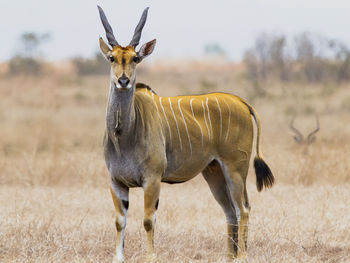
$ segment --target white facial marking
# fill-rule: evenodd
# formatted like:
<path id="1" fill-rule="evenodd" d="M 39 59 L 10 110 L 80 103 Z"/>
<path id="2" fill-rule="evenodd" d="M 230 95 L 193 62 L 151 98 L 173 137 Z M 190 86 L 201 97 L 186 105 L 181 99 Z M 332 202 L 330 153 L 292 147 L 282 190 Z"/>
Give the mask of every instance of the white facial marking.
<path id="1" fill-rule="evenodd" d="M 210 126 L 211 134 L 213 138 L 212 122 L 211 124 L 211 122 L 209 109 L 208 102 L 208 96 L 206 100 L 206 105 L 208 112 L 208 119 Z"/>
<path id="2" fill-rule="evenodd" d="M 230 108 L 225 99 L 224 100 L 224 101 L 228 109 L 229 113 L 228 123 L 227 130 L 226 134 L 225 141 L 226 142 L 228 138 L 230 126 L 231 112 Z"/>
<path id="3" fill-rule="evenodd" d="M 204 108 L 204 103 L 202 100 L 202 105 L 204 117 L 205 123 L 207 128 L 209 140 L 211 136 L 210 137 L 210 133 L 208 125 L 206 118 L 205 107 Z"/>
<path id="4" fill-rule="evenodd" d="M 131 89 L 132 88 L 132 84 L 128 84 L 125 88 L 124 86 L 125 89 Z M 122 89 L 123 87 L 118 83 L 117 85 L 116 83 L 116 87 L 119 89 Z"/>
<path id="5" fill-rule="evenodd" d="M 192 157 L 192 146 L 190 137 L 187 126 L 185 119 L 180 106 L 180 101 L 181 103 L 182 98 L 178 100 L 178 106 L 183 120 L 185 127 L 189 143 L 191 155 Z"/>
<path id="6" fill-rule="evenodd" d="M 222 132 L 222 117 L 221 108 L 219 103 L 217 97 L 215 97 L 219 110 L 220 116 L 220 138 L 221 140 Z"/>
<path id="7" fill-rule="evenodd" d="M 176 124 L 178 135 L 180 143 L 180 149 L 182 152 L 182 141 L 179 128 L 178 125 L 178 124 L 175 113 L 174 113 L 171 102 L 171 98 L 169 97 L 168 99 L 170 107 L 171 110 Z"/>
<path id="8" fill-rule="evenodd" d="M 160 106 L 161 106 L 165 119 L 167 123 L 169 134 L 170 142 L 172 146 L 172 136 L 170 126 L 165 112 L 164 108 L 162 104 L 162 97 L 159 97 Z"/>
<path id="9" fill-rule="evenodd" d="M 204 138 L 202 129 L 200 125 L 200 124 L 195 117 L 192 105 L 192 101 L 195 99 L 193 97 L 190 101 L 190 105 L 192 113 L 192 115 L 195 121 L 200 129 L 201 135 L 202 141 L 201 139 L 202 144 L 202 148 L 204 144 Z"/>

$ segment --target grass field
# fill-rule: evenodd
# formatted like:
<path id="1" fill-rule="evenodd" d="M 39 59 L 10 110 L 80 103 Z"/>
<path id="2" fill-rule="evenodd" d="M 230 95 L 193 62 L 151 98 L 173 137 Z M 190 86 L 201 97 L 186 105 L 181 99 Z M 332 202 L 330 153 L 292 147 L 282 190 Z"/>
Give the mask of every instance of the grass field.
<path id="1" fill-rule="evenodd" d="M 110 262 L 113 254 L 115 233 L 113 206 L 108 189 L 109 181 L 102 154 L 102 140 L 104 128 L 105 108 L 108 92 L 108 77 L 79 77 L 73 74 L 54 72 L 42 78 L 34 77 L 0 77 L 0 262 Z M 269 83 L 265 86 L 266 94 L 260 97 L 245 80 L 238 66 L 232 65 L 213 66 L 198 64 L 186 64 L 182 71 L 176 66 L 155 64 L 141 69 L 138 80 L 150 84 L 160 95 L 190 94 L 217 91 L 233 92 L 248 100 L 259 111 L 262 121 L 262 150 L 275 175 L 277 183 L 271 190 L 258 194 L 256 190 L 253 169 L 248 174 L 248 191 L 252 208 L 250 219 L 248 247 L 249 262 L 350 262 L 350 113 L 350 84 L 317 85 Z M 156 243 L 157 262 L 224 262 L 226 250 L 225 234 L 226 230 L 224 214 L 216 203 L 203 179 L 199 175 L 196 179 L 181 185 L 163 185 L 156 228 Z M 126 262 L 143 262 L 145 249 L 145 235 L 142 223 L 143 213 L 142 189 L 131 190 L 126 236 Z M 316 126 L 314 116 L 317 112 L 321 126 L 316 142 L 308 146 L 296 144 L 289 129 L 290 119 L 296 114 L 295 125 L 306 134 Z"/>
<path id="2" fill-rule="evenodd" d="M 114 242 L 113 206 L 108 191 L 102 188 L 80 187 L 1 187 L 0 202 L 2 212 L 1 221 L 0 262 L 111 262 Z M 249 235 L 249 262 L 350 262 L 350 223 L 349 186 L 295 186 L 280 184 L 269 192 L 258 194 L 251 184 L 249 190 L 252 207 Z M 226 227 L 224 214 L 211 196 L 203 179 L 198 179 L 180 186 L 170 186 L 164 185 L 162 189 L 156 231 L 156 250 L 159 262 L 225 262 Z M 126 235 L 126 262 L 143 262 L 145 251 L 145 236 L 143 226 L 143 197 L 141 189 L 133 189 L 131 193 Z"/>

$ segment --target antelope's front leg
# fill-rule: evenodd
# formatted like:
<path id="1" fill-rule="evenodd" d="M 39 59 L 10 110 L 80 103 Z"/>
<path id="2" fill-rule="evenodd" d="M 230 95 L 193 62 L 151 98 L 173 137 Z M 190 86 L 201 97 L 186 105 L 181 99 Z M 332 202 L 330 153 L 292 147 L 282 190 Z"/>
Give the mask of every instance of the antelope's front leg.
<path id="1" fill-rule="evenodd" d="M 113 184 L 110 188 L 116 213 L 116 218 L 115 223 L 117 232 L 116 239 L 116 249 L 115 254 L 113 259 L 113 263 L 119 263 L 124 262 L 124 237 L 125 233 L 126 221 L 127 212 L 129 204 L 128 197 L 129 189 L 127 188 L 113 183 Z"/>
<path id="2" fill-rule="evenodd" d="M 158 207 L 159 200 L 160 186 L 160 179 L 152 179 L 147 180 L 144 185 L 144 227 L 147 233 L 147 262 L 152 262 L 156 257 L 154 250 L 154 231 L 156 220 L 156 211 Z"/>

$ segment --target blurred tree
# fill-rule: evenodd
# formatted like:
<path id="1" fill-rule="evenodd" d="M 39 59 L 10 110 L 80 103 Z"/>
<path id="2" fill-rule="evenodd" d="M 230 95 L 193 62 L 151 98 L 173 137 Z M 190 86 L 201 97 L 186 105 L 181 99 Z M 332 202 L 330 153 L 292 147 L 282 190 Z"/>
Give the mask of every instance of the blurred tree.
<path id="1" fill-rule="evenodd" d="M 288 56 L 286 53 L 286 40 L 285 36 L 281 35 L 274 35 L 262 34 L 256 38 L 255 42 L 254 47 L 247 50 L 244 55 L 244 63 L 246 67 L 246 72 L 248 80 L 252 83 L 254 89 L 254 93 L 258 96 L 262 96 L 266 94 L 265 90 L 262 87 L 263 82 L 270 78 L 277 78 L 283 81 L 287 80 L 289 76 L 288 61 Z"/>
<path id="2" fill-rule="evenodd" d="M 77 71 L 78 75 L 102 75 L 109 74 L 110 69 L 110 65 L 109 64 L 104 57 L 100 52 L 96 52 L 93 58 L 87 58 L 77 57 L 73 59 L 72 60 L 73 63 Z"/>
<path id="3" fill-rule="evenodd" d="M 329 44 L 336 49 L 335 54 L 337 60 L 341 61 L 338 73 L 338 81 L 346 81 L 350 80 L 350 51 L 348 47 L 342 43 L 337 41 L 333 41 Z"/>
<path id="4" fill-rule="evenodd" d="M 296 59 L 299 61 L 303 61 L 312 59 L 315 55 L 315 49 L 314 42 L 316 41 L 313 41 L 310 34 L 308 33 L 303 33 L 299 35 L 298 35 L 294 38 L 296 54 Z"/>
<path id="5" fill-rule="evenodd" d="M 208 56 L 213 56 L 224 57 L 222 58 L 226 57 L 226 53 L 225 51 L 219 44 L 215 43 L 211 43 L 204 46 L 204 54 Z"/>
<path id="6" fill-rule="evenodd" d="M 46 41 L 50 40 L 50 34 L 48 33 L 41 34 L 41 35 L 34 32 L 24 32 L 20 37 L 20 41 L 22 52 L 24 53 L 23 56 L 34 57 L 34 56 L 38 56 L 38 52 L 39 46 L 45 42 Z"/>
<path id="7" fill-rule="evenodd" d="M 316 34 L 307 33 L 303 33 L 294 37 L 294 41 L 288 45 L 286 37 L 282 35 L 274 35 L 262 34 L 256 38 L 254 46 L 246 51 L 244 57 L 244 61 L 247 71 L 247 77 L 256 89 L 261 88 L 261 82 L 268 80 L 277 79 L 281 81 L 302 81 L 320 83 L 318 82 L 343 81 L 350 80 L 350 50 L 344 43 L 323 37 Z"/>
<path id="8" fill-rule="evenodd" d="M 26 75 L 37 75 L 41 73 L 43 68 L 42 63 L 39 58 L 40 57 L 39 52 L 39 46 L 50 39 L 50 33 L 39 34 L 32 32 L 25 32 L 20 36 L 19 40 L 20 44 L 20 48 L 16 55 L 10 59 L 9 64 L 9 74 L 13 75 L 17 75 L 21 74 Z"/>

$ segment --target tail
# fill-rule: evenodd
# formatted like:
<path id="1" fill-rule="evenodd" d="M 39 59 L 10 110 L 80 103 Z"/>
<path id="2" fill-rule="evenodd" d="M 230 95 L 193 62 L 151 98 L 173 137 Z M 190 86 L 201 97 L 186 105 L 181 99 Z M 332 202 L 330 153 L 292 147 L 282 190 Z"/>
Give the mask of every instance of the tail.
<path id="1" fill-rule="evenodd" d="M 257 133 L 256 152 L 256 156 L 254 159 L 254 166 L 256 175 L 256 179 L 257 189 L 260 192 L 265 186 L 265 190 L 267 188 L 271 188 L 273 185 L 275 180 L 273 175 L 270 169 L 264 160 L 260 151 L 260 144 L 261 126 L 259 117 L 257 113 L 254 108 L 244 101 L 242 99 L 242 101 L 248 108 L 255 121 L 257 128 Z"/>

